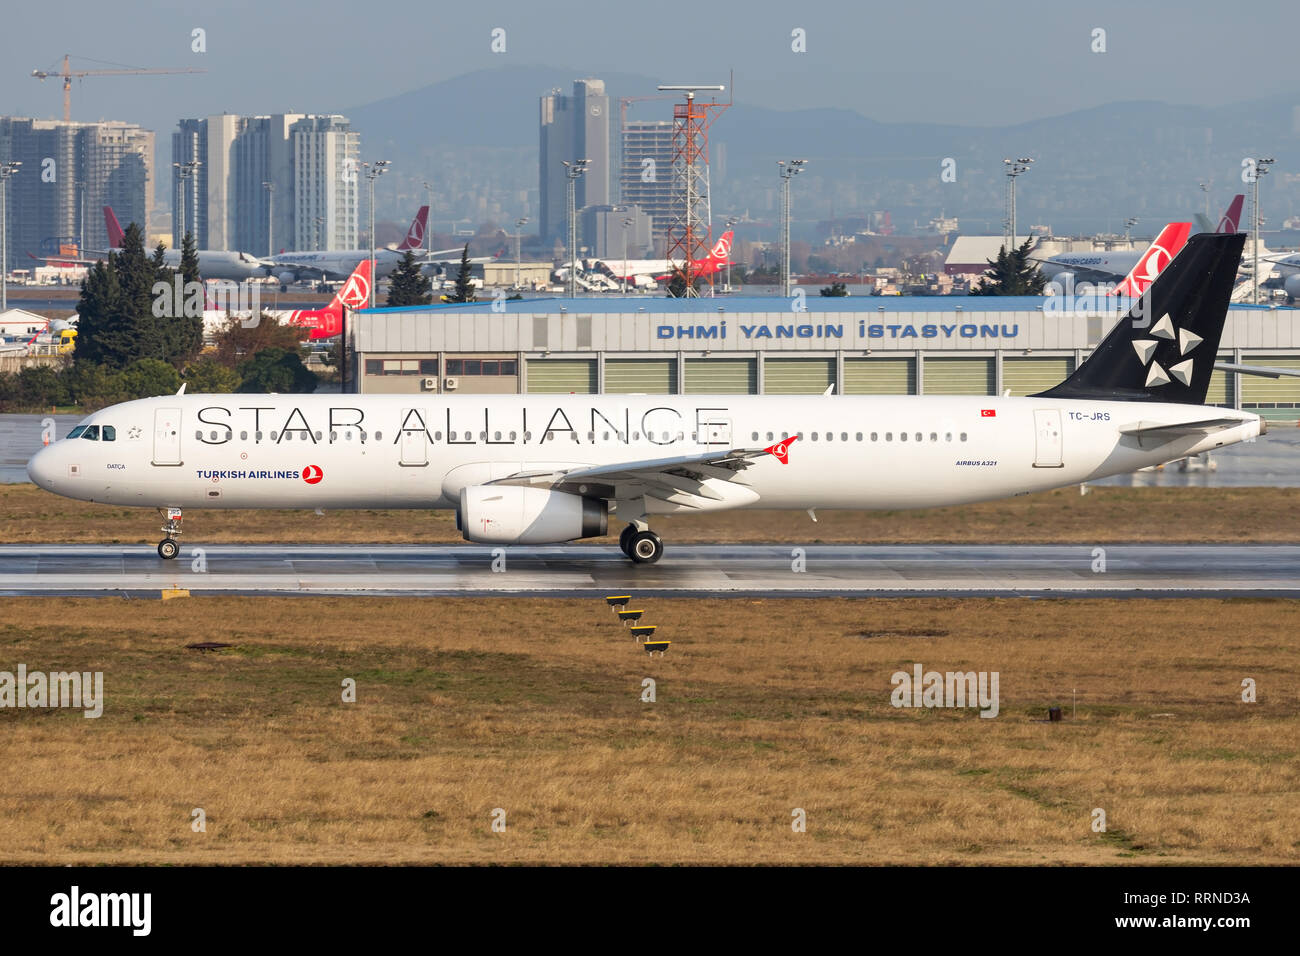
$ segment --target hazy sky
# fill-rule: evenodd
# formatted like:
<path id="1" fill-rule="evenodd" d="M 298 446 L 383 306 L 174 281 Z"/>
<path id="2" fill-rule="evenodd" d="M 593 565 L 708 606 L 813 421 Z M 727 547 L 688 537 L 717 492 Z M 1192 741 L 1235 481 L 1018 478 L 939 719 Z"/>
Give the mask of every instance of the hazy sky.
<path id="1" fill-rule="evenodd" d="M 177 118 L 224 112 L 339 111 L 477 69 L 513 64 L 570 67 L 575 76 L 612 71 L 642 73 L 665 82 L 723 82 L 734 67 L 738 101 L 779 108 L 818 105 L 852 108 L 873 119 L 1008 124 L 1126 99 L 1155 99 L 1197 105 L 1217 105 L 1300 89 L 1293 59 L 1300 20 L 1298 0 L 1260 0 L 1246 5 L 1213 0 L 1038 2 L 903 0 L 888 4 L 858 0 L 713 0 L 683 2 L 671 20 L 665 2 L 605 0 L 497 0 L 491 3 L 342 0 L 191 2 L 68 0 L 57 4 L 8 4 L 0 31 L 0 114 L 58 117 L 62 106 L 58 80 L 36 81 L 29 72 L 56 64 L 65 51 L 83 68 L 97 67 L 88 58 L 136 67 L 205 67 L 207 75 L 91 78 L 73 83 L 73 118 L 133 120 L 167 134 Z M 191 53 L 191 30 L 206 30 L 207 53 Z M 793 53 L 791 32 L 805 30 L 807 53 Z M 506 53 L 491 52 L 492 32 L 504 28 Z M 1106 53 L 1091 52 L 1096 28 L 1105 30 Z"/>

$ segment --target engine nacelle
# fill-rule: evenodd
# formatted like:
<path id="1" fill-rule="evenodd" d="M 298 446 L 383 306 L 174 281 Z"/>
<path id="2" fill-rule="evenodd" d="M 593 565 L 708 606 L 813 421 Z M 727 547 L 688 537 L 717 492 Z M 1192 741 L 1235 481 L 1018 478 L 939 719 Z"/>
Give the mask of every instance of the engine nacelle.
<path id="1" fill-rule="evenodd" d="M 1286 278 L 1284 282 L 1283 287 L 1288 297 L 1292 299 L 1300 299 L 1300 274 L 1296 274 Z"/>
<path id="2" fill-rule="evenodd" d="M 276 277 L 282 286 L 287 286 L 297 281 L 297 273 L 290 271 L 283 271 L 278 273 Z"/>
<path id="3" fill-rule="evenodd" d="M 542 544 L 557 543 L 607 534 L 608 506 L 607 501 L 539 488 L 497 485 L 471 485 L 461 490 L 458 524 L 464 538 L 471 542 L 503 544 Z"/>

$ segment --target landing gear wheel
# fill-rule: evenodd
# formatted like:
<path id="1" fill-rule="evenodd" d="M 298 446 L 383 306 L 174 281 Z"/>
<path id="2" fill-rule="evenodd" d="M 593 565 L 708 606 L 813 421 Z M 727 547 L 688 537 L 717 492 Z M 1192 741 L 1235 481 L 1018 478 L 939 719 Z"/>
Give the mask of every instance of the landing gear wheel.
<path id="1" fill-rule="evenodd" d="M 619 543 L 620 548 L 627 556 L 631 557 L 630 546 L 630 540 L 632 535 L 636 533 L 637 529 L 634 525 L 629 524 L 620 534 Z"/>
<path id="2" fill-rule="evenodd" d="M 628 550 L 629 555 L 634 562 L 640 564 L 654 564 L 662 557 L 664 549 L 663 543 L 659 536 L 650 530 L 645 531 L 638 531 L 631 535 Z"/>
<path id="3" fill-rule="evenodd" d="M 157 550 L 160 557 L 166 560 L 171 560 L 176 558 L 179 552 L 179 546 L 178 542 L 171 538 L 165 538 L 158 545 Z"/>

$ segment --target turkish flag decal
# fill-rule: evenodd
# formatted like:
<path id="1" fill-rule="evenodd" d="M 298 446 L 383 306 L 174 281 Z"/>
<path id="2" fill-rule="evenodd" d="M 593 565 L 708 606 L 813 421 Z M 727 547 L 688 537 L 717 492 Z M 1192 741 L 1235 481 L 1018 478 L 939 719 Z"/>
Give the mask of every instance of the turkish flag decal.
<path id="1" fill-rule="evenodd" d="M 981 417 L 996 417 L 996 409 L 981 409 Z"/>

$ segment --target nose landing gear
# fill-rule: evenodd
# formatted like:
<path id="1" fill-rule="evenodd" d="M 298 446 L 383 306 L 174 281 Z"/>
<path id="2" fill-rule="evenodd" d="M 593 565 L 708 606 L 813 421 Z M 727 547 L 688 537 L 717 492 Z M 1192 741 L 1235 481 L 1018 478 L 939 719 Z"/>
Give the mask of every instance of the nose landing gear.
<path id="1" fill-rule="evenodd" d="M 160 557 L 166 560 L 175 559 L 179 553 L 179 544 L 176 538 L 183 532 L 180 526 L 183 519 L 182 509 L 176 508 L 166 508 L 167 521 L 161 530 L 165 531 L 166 537 L 157 545 L 157 550 Z"/>

